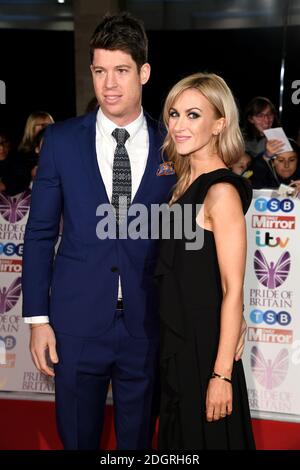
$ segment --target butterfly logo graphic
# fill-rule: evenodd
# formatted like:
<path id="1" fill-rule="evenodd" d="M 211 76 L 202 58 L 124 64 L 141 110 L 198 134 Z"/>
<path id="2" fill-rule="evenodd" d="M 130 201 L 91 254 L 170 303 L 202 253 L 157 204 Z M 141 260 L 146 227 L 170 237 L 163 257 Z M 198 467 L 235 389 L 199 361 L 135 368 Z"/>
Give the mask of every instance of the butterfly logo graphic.
<path id="1" fill-rule="evenodd" d="M 7 312 L 13 308 L 16 304 L 20 296 L 21 290 L 21 277 L 18 277 L 13 281 L 11 285 L 7 288 L 6 287 L 0 288 L 0 314 L 3 314 Z"/>
<path id="2" fill-rule="evenodd" d="M 3 218 L 7 221 L 11 223 L 15 223 L 19 221 L 27 214 L 30 205 L 30 201 L 31 191 L 27 190 L 15 196 L 10 197 L 3 193 L 0 193 L 0 212 Z"/>
<path id="3" fill-rule="evenodd" d="M 287 374 L 289 361 L 288 353 L 288 349 L 281 349 L 273 361 L 270 359 L 266 360 L 262 353 L 257 346 L 253 346 L 251 352 L 251 368 L 254 375 L 259 384 L 263 386 L 268 390 L 270 390 L 280 385 L 284 380 Z"/>
<path id="4" fill-rule="evenodd" d="M 263 254 L 260 250 L 256 250 L 254 256 L 254 268 L 257 279 L 265 286 L 270 289 L 276 288 L 283 284 L 287 277 L 290 269 L 291 260 L 290 257 L 290 253 L 287 251 L 282 254 L 276 263 L 276 265 L 272 260 L 269 264 Z"/>

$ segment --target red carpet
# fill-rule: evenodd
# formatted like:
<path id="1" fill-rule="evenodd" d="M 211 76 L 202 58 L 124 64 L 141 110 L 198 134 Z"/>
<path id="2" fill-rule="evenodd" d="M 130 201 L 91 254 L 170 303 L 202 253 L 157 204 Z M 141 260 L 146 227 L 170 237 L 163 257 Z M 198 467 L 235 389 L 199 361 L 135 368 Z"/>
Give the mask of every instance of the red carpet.
<path id="1" fill-rule="evenodd" d="M 55 421 L 54 402 L 25 401 L 0 399 L 1 432 L 0 435 L 0 450 L 54 450 L 63 449 L 56 431 Z M 257 449 L 266 450 L 300 450 L 300 424 L 283 422 L 257 420 L 253 419 L 253 425 Z M 107 406 L 105 423 L 102 444 L 102 449 L 115 449 L 115 441 L 113 425 L 113 415 L 111 406 Z"/>

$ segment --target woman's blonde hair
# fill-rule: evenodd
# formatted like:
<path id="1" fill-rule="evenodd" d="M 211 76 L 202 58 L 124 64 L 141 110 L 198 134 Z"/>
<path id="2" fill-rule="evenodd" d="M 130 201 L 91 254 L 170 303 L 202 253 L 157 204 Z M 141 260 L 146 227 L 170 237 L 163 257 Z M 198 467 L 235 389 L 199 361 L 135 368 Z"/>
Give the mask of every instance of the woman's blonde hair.
<path id="1" fill-rule="evenodd" d="M 54 119 L 52 117 L 48 112 L 42 111 L 35 111 L 30 114 L 27 119 L 22 140 L 18 148 L 19 151 L 25 152 L 29 152 L 34 151 L 33 144 L 34 146 L 34 141 L 36 133 L 35 132 L 35 127 L 38 121 L 41 120 L 48 121 L 49 124 L 54 123 Z"/>
<path id="2" fill-rule="evenodd" d="M 210 103 L 213 107 L 217 119 L 221 118 L 225 118 L 225 125 L 221 132 L 217 135 L 212 136 L 212 150 L 217 153 L 228 167 L 232 164 L 235 163 L 244 151 L 244 144 L 242 134 L 240 130 L 238 112 L 234 98 L 229 88 L 224 80 L 217 75 L 210 73 L 196 73 L 183 79 L 173 86 L 166 99 L 163 111 L 163 118 L 165 125 L 168 131 L 169 113 L 177 98 L 186 90 L 191 89 L 198 90 Z M 168 132 L 164 141 L 162 149 L 167 156 L 169 161 L 173 162 L 178 179 L 170 203 L 171 204 L 183 194 L 189 184 L 190 174 L 190 158 L 177 153 L 173 140 Z"/>

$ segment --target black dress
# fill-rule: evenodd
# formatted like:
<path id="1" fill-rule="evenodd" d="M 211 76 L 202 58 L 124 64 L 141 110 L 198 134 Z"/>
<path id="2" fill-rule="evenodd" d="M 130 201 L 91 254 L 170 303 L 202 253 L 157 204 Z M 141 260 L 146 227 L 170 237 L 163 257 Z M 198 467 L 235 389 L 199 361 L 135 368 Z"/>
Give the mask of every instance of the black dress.
<path id="1" fill-rule="evenodd" d="M 233 399 L 233 410 L 232 415 L 215 422 L 207 422 L 205 414 L 206 393 L 210 374 L 212 373 L 217 353 L 220 329 L 220 310 L 222 299 L 222 291 L 214 237 L 212 231 L 204 230 L 204 244 L 200 250 L 186 250 L 186 238 L 162 240 L 159 260 L 156 271 L 160 288 L 161 339 L 161 381 L 162 389 L 158 449 L 169 450 L 255 449 L 242 361 L 235 362 L 232 375 Z M 219 169 L 208 173 L 200 175 L 190 186 L 177 202 L 181 205 L 191 204 L 194 209 L 193 226 L 196 230 L 196 203 L 202 204 L 210 185 L 219 182 L 228 182 L 234 185 L 239 192 L 245 213 L 251 203 L 252 191 L 248 181 L 226 169 Z"/>

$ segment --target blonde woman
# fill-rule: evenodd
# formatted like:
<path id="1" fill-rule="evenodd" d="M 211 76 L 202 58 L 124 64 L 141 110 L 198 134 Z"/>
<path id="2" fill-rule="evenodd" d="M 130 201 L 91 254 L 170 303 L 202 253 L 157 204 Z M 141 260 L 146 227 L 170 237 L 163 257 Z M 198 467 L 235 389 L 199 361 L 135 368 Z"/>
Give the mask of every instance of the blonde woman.
<path id="1" fill-rule="evenodd" d="M 240 334 L 243 306 L 243 287 L 246 253 L 246 232 L 244 214 L 250 205 L 252 193 L 248 182 L 228 169 L 243 152 L 243 142 L 238 123 L 238 112 L 231 92 L 222 78 L 216 75 L 199 73 L 183 79 L 171 89 L 165 103 L 163 117 L 168 132 L 163 146 L 166 154 L 175 167 L 178 179 L 170 203 L 171 209 L 177 205 L 184 211 L 189 206 L 193 215 L 188 221 L 194 229 L 204 234 L 204 242 L 201 249 L 191 247 L 191 240 L 183 236 L 162 240 L 160 257 L 156 273 L 160 277 L 161 299 L 160 307 L 161 323 L 161 339 L 162 389 L 159 436 L 159 448 L 164 450 L 177 449 L 254 449 L 254 444 L 245 381 L 241 360 L 235 361 L 235 353 Z M 196 209 L 198 204 L 202 205 L 198 213 Z"/>
<path id="2" fill-rule="evenodd" d="M 50 124 L 54 124 L 54 119 L 48 112 L 42 111 L 36 111 L 31 113 L 28 117 L 26 122 L 23 136 L 20 144 L 18 148 L 19 152 L 24 152 L 25 154 L 29 153 L 34 152 L 34 148 L 35 144 L 34 145 L 35 136 L 45 127 Z"/>

